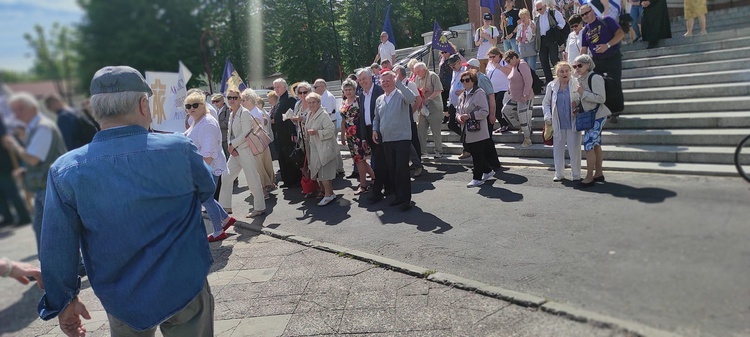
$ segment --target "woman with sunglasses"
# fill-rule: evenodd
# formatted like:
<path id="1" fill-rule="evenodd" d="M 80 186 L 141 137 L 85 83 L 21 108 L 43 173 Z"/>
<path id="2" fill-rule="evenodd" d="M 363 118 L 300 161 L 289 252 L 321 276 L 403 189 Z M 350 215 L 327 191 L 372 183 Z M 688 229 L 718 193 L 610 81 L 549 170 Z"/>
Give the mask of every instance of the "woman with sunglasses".
<path id="1" fill-rule="evenodd" d="M 505 53 L 504 60 L 513 68 L 508 76 L 509 88 L 506 94 L 503 102 L 503 106 L 510 104 L 516 104 L 520 123 L 520 129 L 524 136 L 524 140 L 520 147 L 527 147 L 532 145 L 531 140 L 532 102 L 534 95 L 532 84 L 533 81 L 529 64 L 522 60 L 515 51 L 510 50 Z"/>
<path id="2" fill-rule="evenodd" d="M 563 52 L 563 59 L 567 61 L 570 64 L 572 64 L 576 57 L 581 54 L 582 44 L 582 36 L 581 31 L 583 30 L 584 26 L 583 20 L 581 16 L 577 14 L 573 14 L 568 20 L 568 23 L 571 29 L 565 44 L 565 49 Z"/>
<path id="3" fill-rule="evenodd" d="M 471 154 L 473 165 L 472 171 L 473 175 L 473 179 L 467 184 L 467 187 L 476 187 L 482 185 L 485 181 L 494 176 L 495 172 L 490 168 L 487 154 L 491 151 L 496 154 L 494 145 L 487 131 L 488 124 L 486 119 L 489 115 L 489 105 L 487 99 L 487 95 L 478 85 L 478 76 L 476 70 L 471 70 L 461 73 L 460 80 L 464 90 L 459 99 L 456 115 L 457 122 L 461 124 L 463 144 L 465 149 Z"/>
<path id="4" fill-rule="evenodd" d="M 591 186 L 596 182 L 604 182 L 605 180 L 603 173 L 603 153 L 601 147 L 601 132 L 606 119 L 611 113 L 605 104 L 606 98 L 605 84 L 603 76 L 593 73 L 595 66 L 593 59 L 588 54 L 584 54 L 577 57 L 574 62 L 573 67 L 578 79 L 578 88 L 576 89 L 580 97 L 581 106 L 579 111 L 589 111 L 596 110 L 594 127 L 584 132 L 583 144 L 587 163 L 587 174 L 580 184 L 583 187 Z M 589 77 L 592 77 L 590 82 L 592 86 L 589 86 Z"/>
<path id="5" fill-rule="evenodd" d="M 211 168 L 215 182 L 217 182 L 220 176 L 227 171 L 227 163 L 221 147 L 221 132 L 218 121 L 214 117 L 207 113 L 208 109 L 205 103 L 205 95 L 198 93 L 194 93 L 187 96 L 184 101 L 186 111 L 194 121 L 191 125 L 183 134 L 191 139 L 197 148 L 198 152 L 202 155 L 204 160 Z M 235 223 L 235 219 L 229 216 L 215 199 L 211 198 L 202 203 L 208 215 L 214 229 L 213 233 L 208 235 L 208 241 L 211 242 L 219 241 L 227 238 L 225 230 Z"/>
<path id="6" fill-rule="evenodd" d="M 253 211 L 245 216 L 251 218 L 265 214 L 265 208 L 266 208 L 262 183 L 257 168 L 256 159 L 244 137 L 246 135 L 257 126 L 253 121 L 253 117 L 247 109 L 241 106 L 239 90 L 236 88 L 232 88 L 227 91 L 226 96 L 231 113 L 229 121 L 228 148 L 230 155 L 227 165 L 229 170 L 222 175 L 222 185 L 220 193 L 220 204 L 224 206 L 228 213 L 232 213 L 232 200 L 233 182 L 239 175 L 240 171 L 244 171 L 249 190 L 253 196 Z"/>
<path id="7" fill-rule="evenodd" d="M 566 147 L 569 154 L 573 180 L 578 181 L 581 177 L 581 133 L 575 129 L 575 112 L 578 107 L 579 95 L 577 91 L 579 82 L 573 77 L 571 64 L 561 60 L 554 68 L 554 80 L 546 86 L 546 90 L 542 106 L 544 115 L 545 124 L 553 129 L 553 157 L 555 173 L 552 181 L 559 181 L 563 179 L 565 166 L 565 153 Z"/>
<path id="8" fill-rule="evenodd" d="M 294 108 L 292 117 L 288 118 L 295 124 L 297 131 L 298 143 L 303 142 L 305 147 L 306 167 L 300 168 L 304 171 L 309 169 L 310 158 L 307 150 L 308 146 L 309 138 L 305 131 L 306 129 L 305 125 L 307 121 L 307 116 L 310 111 L 309 104 L 306 98 L 309 94 L 313 93 L 312 85 L 305 81 L 298 82 L 298 83 L 295 89 L 298 100 Z M 309 193 L 306 192 L 305 198 L 315 196 L 314 191 Z M 319 192 L 316 198 L 320 199 L 323 198 L 323 192 Z"/>

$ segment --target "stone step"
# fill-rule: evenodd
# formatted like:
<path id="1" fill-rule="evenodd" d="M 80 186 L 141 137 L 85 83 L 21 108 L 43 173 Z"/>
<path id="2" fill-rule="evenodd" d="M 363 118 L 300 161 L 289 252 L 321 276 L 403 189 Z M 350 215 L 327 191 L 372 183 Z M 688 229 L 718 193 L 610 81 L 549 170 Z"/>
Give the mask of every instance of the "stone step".
<path id="1" fill-rule="evenodd" d="M 726 19 L 720 18 L 712 20 L 707 20 L 706 30 L 709 32 L 733 29 L 750 27 L 750 20 L 748 14 L 743 17 L 731 17 Z M 672 37 L 678 36 L 682 37 L 687 30 L 686 25 L 685 27 L 684 20 L 682 25 L 678 25 L 672 29 Z M 700 27 L 696 18 L 694 26 L 693 34 L 700 32 Z"/>
<path id="2" fill-rule="evenodd" d="M 642 49 L 623 52 L 623 59 L 635 59 L 650 58 L 658 56 L 695 53 L 720 49 L 728 49 L 746 47 L 750 46 L 750 37 L 746 36 L 728 38 L 714 39 L 702 42 L 692 41 L 684 44 L 674 45 L 667 48 Z M 747 34 L 750 34 L 750 30 L 746 30 Z M 686 41 L 691 39 L 684 38 Z"/>
<path id="3" fill-rule="evenodd" d="M 729 97 L 707 98 L 682 99 L 678 100 L 652 100 L 626 101 L 624 114 L 646 114 L 650 113 L 695 112 L 730 111 L 746 111 L 750 105 L 750 97 Z"/>
<path id="4" fill-rule="evenodd" d="M 735 146 L 692 146 L 670 145 L 645 145 L 639 144 L 617 145 L 608 145 L 606 143 L 602 145 L 605 160 L 611 160 L 645 162 L 691 163 L 706 164 L 732 164 Z M 522 148 L 519 143 L 499 143 L 495 145 L 498 156 L 528 158 L 552 158 L 552 146 L 546 146 L 541 143 L 535 143 L 528 147 Z M 443 153 L 456 155 L 462 153 L 463 145 L 456 143 L 443 143 Z M 434 153 L 434 144 L 428 142 L 426 152 L 424 148 L 423 153 Z"/>
<path id="5" fill-rule="evenodd" d="M 624 78 L 622 81 L 623 90 L 639 88 L 651 88 L 672 87 L 678 85 L 687 85 L 710 84 L 746 82 L 750 81 L 750 69 L 740 69 L 736 70 L 719 71 L 699 73 L 672 75 L 654 76 L 643 78 Z"/>
<path id="6" fill-rule="evenodd" d="M 676 100 L 692 98 L 699 98 L 703 97 L 708 98 L 719 97 L 746 96 L 750 95 L 750 81 L 738 83 L 720 83 L 666 87 L 648 88 L 639 88 L 623 90 L 624 97 L 626 102 L 630 101 L 669 100 Z"/>
<path id="7" fill-rule="evenodd" d="M 674 55 L 666 55 L 647 58 L 629 59 L 623 60 L 623 69 L 628 69 L 646 67 L 666 66 L 671 65 L 721 60 L 729 60 L 750 57 L 750 47 L 739 47 L 741 48 L 719 49 L 697 53 L 682 54 Z"/>
<path id="8" fill-rule="evenodd" d="M 709 19 L 713 20 L 720 19 L 726 17 L 732 18 L 737 17 L 742 17 L 745 15 L 750 15 L 750 6 L 744 5 L 740 5 L 729 8 L 725 8 L 716 10 L 710 10 L 706 15 L 707 20 Z M 684 25 L 684 16 L 680 15 L 676 16 L 670 17 L 670 22 L 673 26 L 678 25 Z M 681 1 L 677 0 L 681 5 L 683 5 Z"/>
<path id="9" fill-rule="evenodd" d="M 643 65 L 628 69 L 623 69 L 623 79 L 646 78 L 650 78 L 655 76 L 678 75 L 682 75 L 698 73 L 708 73 L 721 71 L 740 70 L 746 70 L 750 61 L 750 57 L 721 60 L 712 60 L 701 62 L 690 62 L 679 64 L 663 66 L 649 66 Z"/>
<path id="10" fill-rule="evenodd" d="M 659 47 L 652 49 L 653 50 L 668 47 L 693 44 L 707 42 L 716 41 L 747 36 L 750 29 L 750 27 L 737 27 L 734 29 L 711 31 L 705 35 L 695 35 L 691 37 L 684 37 L 681 35 L 675 35 L 671 38 L 660 41 Z M 629 53 L 642 50 L 646 50 L 647 44 L 641 43 L 635 43 L 621 46 L 621 50 L 625 56 Z"/>
<path id="11" fill-rule="evenodd" d="M 605 129 L 602 133 L 602 144 L 615 145 L 640 144 L 647 145 L 685 145 L 708 146 L 735 146 L 745 137 L 750 134 L 750 129 L 726 129 L 722 130 L 712 129 L 655 129 L 645 130 L 623 129 Z M 493 139 L 496 143 L 519 144 L 523 141 L 523 135 L 515 131 L 501 134 L 493 134 Z M 441 135 L 443 143 L 460 143 L 460 136 L 450 131 L 442 131 Z M 542 132 L 533 132 L 532 137 L 532 143 L 543 143 Z M 432 135 L 428 135 L 428 143 L 433 141 Z"/>
<path id="12" fill-rule="evenodd" d="M 608 160 L 604 162 L 604 171 L 618 171 L 671 174 L 701 175 L 716 176 L 734 176 L 739 178 L 736 169 L 734 165 L 724 164 L 704 164 L 660 162 L 622 161 L 612 160 Z M 550 170 L 550 179 L 552 178 L 554 165 L 551 157 L 536 158 L 532 157 L 523 158 L 511 156 L 510 157 L 500 156 L 498 161 L 504 166 L 545 167 Z M 471 166 L 471 158 L 463 159 L 458 159 L 458 155 L 446 155 L 438 159 L 423 159 L 423 163 L 427 164 L 429 169 L 429 165 L 433 164 L 447 164 Z M 585 156 L 582 161 L 582 167 L 585 171 L 586 163 Z M 570 179 L 570 174 L 567 170 L 568 179 Z"/>

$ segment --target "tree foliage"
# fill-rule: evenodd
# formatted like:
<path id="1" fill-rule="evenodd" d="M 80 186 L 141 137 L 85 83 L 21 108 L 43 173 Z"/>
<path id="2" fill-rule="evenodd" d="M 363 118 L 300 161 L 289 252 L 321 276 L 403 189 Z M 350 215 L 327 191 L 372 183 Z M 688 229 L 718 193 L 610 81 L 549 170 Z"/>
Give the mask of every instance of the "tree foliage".
<path id="1" fill-rule="evenodd" d="M 375 55 L 387 5 L 392 5 L 391 18 L 398 49 L 423 44 L 422 33 L 431 31 L 433 19 L 438 19 L 443 28 L 468 21 L 466 2 L 451 0 L 297 0 L 293 1 L 247 0 L 78 0 L 85 12 L 85 18 L 80 27 L 81 43 L 77 46 L 80 55 L 79 78 L 83 88 L 87 86 L 94 72 L 105 65 L 126 64 L 143 71 L 176 71 L 178 60 L 182 60 L 196 75 L 204 71 L 205 65 L 201 47 L 201 36 L 207 30 L 216 37 L 219 43 L 210 59 L 212 80 L 217 83 L 221 78 L 225 58 L 229 58 L 242 78 L 261 78 L 279 71 L 291 81 L 338 78 L 340 65 L 344 76 L 356 68 L 370 64 Z"/>
<path id="2" fill-rule="evenodd" d="M 72 94 L 72 80 L 76 71 L 77 61 L 77 55 L 74 50 L 77 39 L 76 31 L 67 26 L 54 23 L 50 31 L 47 33 L 41 25 L 34 25 L 34 34 L 28 33 L 24 33 L 24 38 L 32 49 L 36 56 L 30 73 L 36 78 L 41 79 L 53 80 L 57 88 L 59 94 L 64 98 L 70 101 Z"/>

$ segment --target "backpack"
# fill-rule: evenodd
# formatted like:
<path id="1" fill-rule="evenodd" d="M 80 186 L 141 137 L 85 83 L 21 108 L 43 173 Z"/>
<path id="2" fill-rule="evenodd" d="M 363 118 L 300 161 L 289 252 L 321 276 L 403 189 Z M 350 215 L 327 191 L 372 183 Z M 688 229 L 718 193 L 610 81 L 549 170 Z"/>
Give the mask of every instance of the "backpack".
<path id="1" fill-rule="evenodd" d="M 606 100 L 604 104 L 610 111 L 616 113 L 624 111 L 624 99 L 622 89 L 614 79 L 608 76 L 601 75 L 596 73 L 589 76 L 588 80 L 588 84 L 590 89 L 592 88 L 592 78 L 596 75 L 602 76 L 604 80 L 605 84 Z"/>
<path id="2" fill-rule="evenodd" d="M 495 35 L 494 35 L 496 27 L 492 26 L 490 26 L 490 38 L 494 38 Z M 481 27 L 477 29 L 475 33 L 475 41 L 478 40 L 479 35 L 482 29 L 482 27 Z M 499 32 L 498 33 L 499 35 Z"/>
<path id="3" fill-rule="evenodd" d="M 544 83 L 538 76 L 535 71 L 531 70 L 532 80 L 532 89 L 535 95 L 541 95 L 544 89 Z M 518 73 L 521 74 L 521 72 L 519 66 L 517 66 Z"/>
<path id="4" fill-rule="evenodd" d="M 555 16 L 555 9 L 548 9 L 548 17 L 550 21 L 550 28 L 547 34 L 550 35 L 550 33 L 552 38 L 558 46 L 565 44 L 566 41 L 571 31 L 569 24 L 566 21 L 563 28 L 558 28 L 557 22 Z"/>

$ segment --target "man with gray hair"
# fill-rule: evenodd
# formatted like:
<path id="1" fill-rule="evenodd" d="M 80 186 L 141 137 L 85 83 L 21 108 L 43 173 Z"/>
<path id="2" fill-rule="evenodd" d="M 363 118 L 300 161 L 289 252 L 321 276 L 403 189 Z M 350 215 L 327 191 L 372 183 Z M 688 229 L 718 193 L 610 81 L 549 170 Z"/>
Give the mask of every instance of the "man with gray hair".
<path id="1" fill-rule="evenodd" d="M 387 32 L 383 31 L 380 35 L 380 40 L 381 42 L 378 47 L 378 53 L 374 59 L 373 63 L 378 63 L 378 61 L 389 60 L 391 65 L 395 64 L 395 45 L 389 41 L 389 36 Z"/>
<path id="2" fill-rule="evenodd" d="M 8 104 L 17 119 L 26 125 L 25 132 L 26 137 L 24 145 L 19 144 L 9 133 L 3 137 L 3 143 L 8 152 L 13 153 L 23 161 L 26 165 L 24 176 L 24 180 L 27 190 L 34 195 L 34 212 L 32 224 L 36 236 L 37 250 L 39 251 L 46 191 L 47 185 L 47 174 L 51 164 L 67 151 L 63 137 L 55 122 L 39 113 L 39 106 L 37 101 L 30 93 L 19 93 L 9 96 Z"/>
<path id="3" fill-rule="evenodd" d="M 80 317 L 91 319 L 87 309 L 78 297 L 81 281 L 77 274 L 78 253 L 81 249 L 91 285 L 108 315 L 112 336 L 153 336 L 158 325 L 164 336 L 213 336 L 213 298 L 206 278 L 213 260 L 205 236 L 205 228 L 201 214 L 201 203 L 212 197 L 215 187 L 210 168 L 190 140 L 179 134 L 150 133 L 148 129 L 152 121 L 149 99 L 153 92 L 138 70 L 126 66 L 108 66 L 96 72 L 91 82 L 91 104 L 96 118 L 102 127 L 91 143 L 62 156 L 50 167 L 40 255 L 45 292 L 38 306 L 39 315 L 44 321 L 58 316 L 61 330 L 68 336 L 84 335 L 86 331 Z M 104 190 L 90 184 L 94 178 L 98 186 L 107 186 Z"/>
<path id="4" fill-rule="evenodd" d="M 382 73 L 381 80 L 384 94 L 377 98 L 372 137 L 375 144 L 382 144 L 385 162 L 393 191 L 395 196 L 390 205 L 397 206 L 399 210 L 406 211 L 412 207 L 411 194 L 411 183 L 409 173 L 409 159 L 412 134 L 410 124 L 409 105 L 416 101 L 416 95 L 402 83 L 396 79 L 396 74 L 388 70 Z M 371 199 L 377 203 L 380 191 L 377 177 L 374 188 L 373 186 Z"/>

